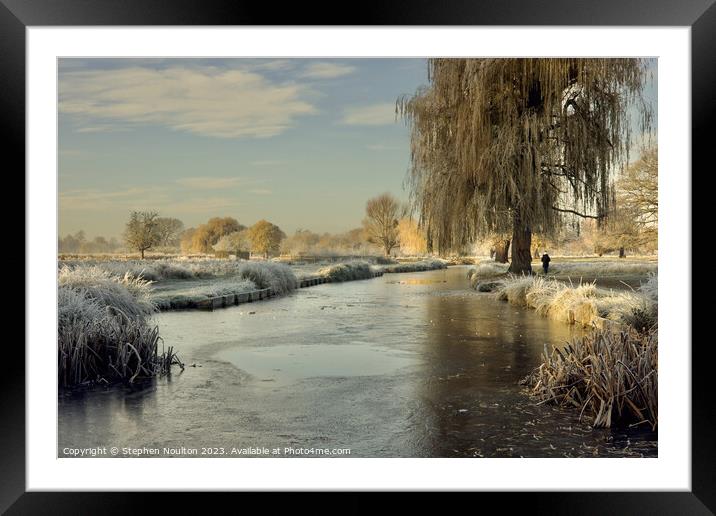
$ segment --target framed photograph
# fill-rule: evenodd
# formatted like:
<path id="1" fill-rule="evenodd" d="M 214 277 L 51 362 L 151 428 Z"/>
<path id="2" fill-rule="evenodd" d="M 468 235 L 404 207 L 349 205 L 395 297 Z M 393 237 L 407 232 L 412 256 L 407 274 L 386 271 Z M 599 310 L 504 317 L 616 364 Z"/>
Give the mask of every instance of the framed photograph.
<path id="1" fill-rule="evenodd" d="M 692 347 L 692 321 L 707 319 L 705 304 L 692 299 L 692 204 L 693 168 L 705 166 L 707 127 L 714 111 L 716 9 L 710 1 L 566 3 L 507 2 L 487 5 L 419 2 L 407 8 L 369 4 L 349 20 L 301 9 L 301 13 L 228 3 L 97 2 L 0 0 L 0 76 L 5 150 L 26 169 L 26 347 L 6 350 L 15 366 L 4 375 L 1 508 L 9 513 L 130 511 L 135 503 L 127 491 L 418 491 L 531 492 L 523 501 L 532 510 L 553 514 L 621 512 L 711 514 L 716 503 L 709 473 L 713 454 L 706 346 Z"/>

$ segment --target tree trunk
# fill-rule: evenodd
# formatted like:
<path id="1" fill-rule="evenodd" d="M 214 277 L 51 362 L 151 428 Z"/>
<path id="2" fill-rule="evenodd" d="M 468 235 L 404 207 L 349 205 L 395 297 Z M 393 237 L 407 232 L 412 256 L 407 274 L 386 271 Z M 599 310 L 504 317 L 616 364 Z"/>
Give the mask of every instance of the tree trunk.
<path id="1" fill-rule="evenodd" d="M 495 247 L 494 260 L 499 263 L 508 263 L 509 249 L 511 241 L 509 239 L 505 239 L 505 240 L 498 243 Z"/>
<path id="2" fill-rule="evenodd" d="M 516 209 L 513 221 L 512 258 L 508 272 L 515 274 L 520 274 L 524 273 L 528 274 L 532 273 L 531 263 L 532 259 L 531 248 L 531 228 L 523 222 Z"/>
<path id="3" fill-rule="evenodd" d="M 619 252 L 619 258 L 625 258 L 626 256 L 625 252 L 625 248 L 624 247 L 620 247 Z"/>
<path id="4" fill-rule="evenodd" d="M 140 250 L 141 254 L 141 258 L 143 261 L 145 254 L 145 250 L 143 249 Z"/>

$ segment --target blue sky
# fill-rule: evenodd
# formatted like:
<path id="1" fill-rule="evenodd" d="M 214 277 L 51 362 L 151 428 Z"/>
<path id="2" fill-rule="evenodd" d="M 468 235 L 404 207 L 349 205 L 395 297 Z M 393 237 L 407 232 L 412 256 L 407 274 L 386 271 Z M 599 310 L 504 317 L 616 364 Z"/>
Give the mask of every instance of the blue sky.
<path id="1" fill-rule="evenodd" d="M 394 103 L 401 94 L 411 94 L 427 81 L 426 59 L 62 59 L 59 63 L 59 235 L 85 230 L 89 236 L 120 236 L 131 210 L 155 209 L 163 216 L 179 217 L 190 228 L 214 216 L 232 216 L 247 226 L 264 217 L 277 224 L 289 234 L 300 227 L 319 232 L 341 232 L 361 225 L 366 199 L 386 191 L 407 200 L 403 184 L 409 163 L 409 133 L 402 121 L 395 122 Z M 655 85 L 646 92 L 655 99 Z"/>
<path id="2" fill-rule="evenodd" d="M 74 59 L 60 61 L 59 175 L 61 235 L 83 229 L 90 235 L 119 236 L 131 209 L 158 209 L 162 215 L 179 217 L 188 228 L 206 221 L 210 216 L 233 216 L 246 225 L 266 217 L 289 233 L 298 228 L 337 232 L 360 226 L 366 199 L 386 191 L 405 198 L 402 185 L 409 162 L 408 130 L 401 121 L 395 123 L 394 102 L 399 95 L 412 93 L 426 80 L 426 63 L 424 59 L 274 60 L 243 59 L 223 60 Z"/>

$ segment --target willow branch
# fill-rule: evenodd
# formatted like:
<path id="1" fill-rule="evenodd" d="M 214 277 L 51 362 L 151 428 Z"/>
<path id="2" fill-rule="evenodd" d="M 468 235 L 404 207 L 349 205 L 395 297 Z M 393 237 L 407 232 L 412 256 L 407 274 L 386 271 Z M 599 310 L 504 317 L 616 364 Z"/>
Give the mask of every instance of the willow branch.
<path id="1" fill-rule="evenodd" d="M 598 219 L 596 220 L 602 219 L 606 217 L 606 215 L 590 215 L 581 213 L 574 210 L 566 209 L 561 209 L 554 206 L 552 206 L 551 209 L 555 210 L 555 211 L 574 214 L 580 217 L 585 218 Z"/>

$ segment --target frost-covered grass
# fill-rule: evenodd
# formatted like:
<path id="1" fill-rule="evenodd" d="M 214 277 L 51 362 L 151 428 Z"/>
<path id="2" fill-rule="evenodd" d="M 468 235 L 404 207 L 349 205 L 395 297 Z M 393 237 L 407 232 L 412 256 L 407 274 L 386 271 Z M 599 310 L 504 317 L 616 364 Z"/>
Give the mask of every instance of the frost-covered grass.
<path id="1" fill-rule="evenodd" d="M 575 286 L 559 281 L 536 276 L 513 276 L 499 281 L 494 293 L 498 299 L 507 301 L 514 305 L 532 308 L 542 315 L 569 323 L 577 323 L 587 327 L 600 323 L 603 318 L 622 324 L 632 326 L 638 329 L 651 328 L 657 325 L 657 300 L 654 294 L 657 278 L 655 273 L 638 291 L 616 291 L 599 288 L 593 283 L 579 284 Z"/>
<path id="2" fill-rule="evenodd" d="M 650 299 L 656 303 L 658 303 L 658 273 L 650 273 L 647 280 L 643 283 L 641 285 L 639 290 Z"/>
<path id="3" fill-rule="evenodd" d="M 186 282 L 174 284 L 166 288 L 153 292 L 152 299 L 160 310 L 195 308 L 208 299 L 221 296 L 241 294 L 251 292 L 259 289 L 253 281 L 237 277 L 230 278 L 214 279 L 208 282 L 202 282 L 198 285 L 194 282 Z M 194 285 L 186 287 L 185 284 Z"/>
<path id="4" fill-rule="evenodd" d="M 448 265 L 474 265 L 478 259 L 473 256 L 452 256 L 445 259 Z"/>
<path id="5" fill-rule="evenodd" d="M 73 269 L 78 268 L 96 267 L 116 276 L 122 276 L 127 275 L 155 282 L 172 279 L 189 279 L 201 277 L 210 277 L 214 275 L 199 268 L 192 268 L 172 260 L 66 260 L 60 262 L 60 266 Z"/>
<path id="6" fill-rule="evenodd" d="M 481 279 L 498 277 L 506 274 L 509 266 L 509 264 L 504 264 L 492 261 L 484 260 L 480 262 L 473 268 L 468 271 L 468 277 L 471 281 L 473 287 L 475 287 L 475 283 Z"/>
<path id="7" fill-rule="evenodd" d="M 658 264 L 651 260 L 635 260 L 605 259 L 579 260 L 568 257 L 552 257 L 549 269 L 548 276 L 555 276 L 565 278 L 577 278 L 581 277 L 592 278 L 628 276 L 646 276 L 658 272 Z M 474 283 L 482 279 L 498 277 L 507 274 L 509 263 L 502 264 L 489 260 L 483 260 L 468 272 L 468 278 Z M 533 275 L 544 275 L 540 260 L 534 260 L 532 263 Z"/>
<path id="8" fill-rule="evenodd" d="M 120 277 L 95 266 L 77 268 L 61 267 L 58 276 L 58 363 L 59 385 L 66 388 L 82 384 L 128 382 L 168 373 L 172 364 L 179 362 L 172 349 L 160 353 L 158 348 L 159 336 L 157 327 L 149 325 L 149 318 L 156 309 L 149 296 L 149 282 L 126 274 Z"/>
<path id="9" fill-rule="evenodd" d="M 116 261 L 94 262 L 87 261 L 64 263 L 60 265 L 60 284 L 64 277 L 70 275 L 76 280 L 87 275 L 95 282 L 99 277 L 104 278 L 105 284 L 99 295 L 111 288 L 112 283 L 116 284 L 120 283 L 131 289 L 138 285 L 142 285 L 143 293 L 138 299 L 153 303 L 161 309 L 173 308 L 191 308 L 201 301 L 211 297 L 249 292 L 254 290 L 270 288 L 278 295 L 283 295 L 297 288 L 298 280 L 290 267 L 284 264 L 266 261 L 257 262 L 249 261 L 206 259 L 191 259 L 178 263 L 160 260 L 152 261 Z"/>
<path id="10" fill-rule="evenodd" d="M 60 289 L 67 288 L 84 292 L 87 298 L 95 299 L 104 306 L 115 312 L 119 312 L 132 319 L 139 319 L 153 313 L 154 307 L 150 299 L 150 288 L 151 282 L 126 273 L 121 276 L 113 274 L 97 266 L 75 268 L 61 267 L 58 274 L 58 285 Z"/>
<path id="11" fill-rule="evenodd" d="M 213 297 L 250 292 L 257 290 L 257 286 L 253 281 L 242 278 L 230 278 L 228 279 L 220 279 L 203 286 L 199 286 L 183 291 L 183 294 L 188 297 Z"/>
<path id="12" fill-rule="evenodd" d="M 640 332 L 630 330 L 620 332 L 598 331 L 574 340 L 563 349 L 545 350 L 542 364 L 522 381 L 531 388 L 531 393 L 544 403 L 553 403 L 565 406 L 572 406 L 581 410 L 580 415 L 590 416 L 595 427 L 622 426 L 628 424 L 649 424 L 654 430 L 658 426 L 658 339 L 656 331 Z"/>
<path id="13" fill-rule="evenodd" d="M 366 261 L 354 261 L 331 265 L 318 270 L 318 274 L 337 282 L 369 278 L 373 277 L 374 272 L 392 273 L 417 272 L 448 268 L 445 260 L 431 259 L 412 262 L 385 264 L 380 264 L 372 265 Z"/>
<path id="14" fill-rule="evenodd" d="M 445 269 L 447 268 L 447 262 L 439 259 L 428 259 L 420 261 L 381 266 L 380 269 L 385 273 L 419 272 L 432 270 Z"/>
<path id="15" fill-rule="evenodd" d="M 658 263 L 650 261 L 631 261 L 615 259 L 613 260 L 591 261 L 560 262 L 558 258 L 553 258 L 549 268 L 549 275 L 574 277 L 581 276 L 593 277 L 620 276 L 628 275 L 633 276 L 645 276 L 652 273 L 656 273 L 658 269 Z M 536 273 L 543 274 L 541 263 L 538 267 L 532 266 Z"/>
<path id="16" fill-rule="evenodd" d="M 352 261 L 350 262 L 335 264 L 324 267 L 318 270 L 317 274 L 327 278 L 334 282 L 340 282 L 364 279 L 372 278 L 374 274 L 374 270 L 370 263 L 363 261 Z"/>

